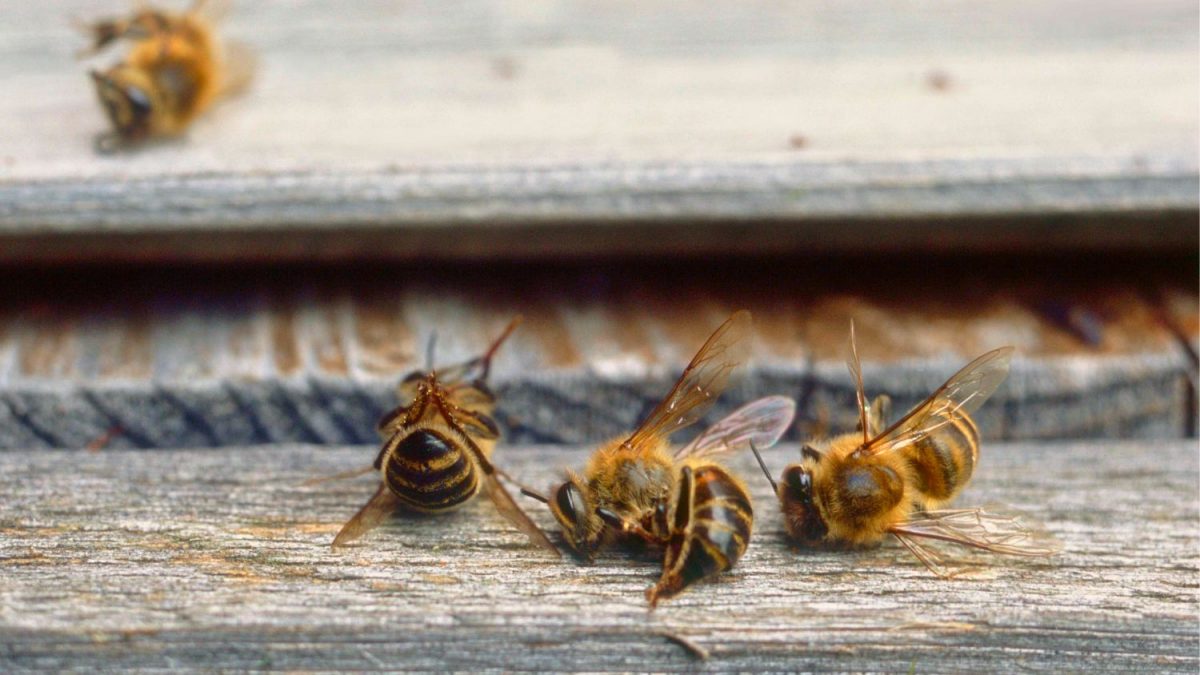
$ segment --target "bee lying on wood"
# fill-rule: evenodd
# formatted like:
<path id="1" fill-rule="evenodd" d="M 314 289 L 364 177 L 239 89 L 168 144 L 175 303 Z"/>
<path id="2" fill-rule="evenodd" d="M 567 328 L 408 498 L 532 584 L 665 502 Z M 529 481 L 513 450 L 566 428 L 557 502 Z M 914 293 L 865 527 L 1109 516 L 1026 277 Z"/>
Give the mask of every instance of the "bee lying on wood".
<path id="1" fill-rule="evenodd" d="M 338 548 L 364 535 L 400 508 L 429 513 L 445 512 L 463 505 L 483 489 L 503 516 L 537 544 L 559 556 L 559 551 L 514 501 L 498 479 L 500 472 L 490 460 L 500 432 L 491 416 L 496 399 L 486 383 L 494 354 L 520 322 L 515 318 L 482 356 L 443 370 L 414 371 L 402 381 L 398 393 L 407 403 L 386 414 L 379 423 L 379 431 L 386 439 L 373 465 L 367 469 L 340 474 L 335 479 L 377 470 L 383 479 L 375 494 L 341 529 L 331 545 Z"/>
<path id="2" fill-rule="evenodd" d="M 978 509 L 938 510 L 958 495 L 971 479 L 979 457 L 980 433 L 970 414 L 977 410 L 1007 377 L 1013 347 L 1004 347 L 988 352 L 961 369 L 927 399 L 889 427 L 886 420 L 890 400 L 882 395 L 867 405 L 852 324 L 848 365 L 855 382 L 860 430 L 802 447 L 802 462 L 787 467 L 776 485 L 760 456 L 755 453 L 780 502 L 788 534 L 803 547 L 875 545 L 891 534 L 935 574 L 942 577 L 953 575 L 940 554 L 925 542 L 943 541 L 997 553 L 1028 556 L 1048 556 L 1059 550 L 1057 543 L 1022 526 L 1015 516 Z"/>
<path id="3" fill-rule="evenodd" d="M 83 24 L 82 29 L 92 38 L 92 45 L 81 54 L 88 57 L 123 39 L 132 43 L 122 62 L 103 70 L 90 71 L 101 103 L 114 130 L 97 138 L 97 148 L 105 153 L 148 138 L 176 136 L 182 133 L 194 119 L 222 98 L 242 92 L 252 79 L 255 61 L 253 54 L 241 44 L 218 41 L 212 23 L 217 13 L 203 0 L 197 0 L 189 10 L 179 14 L 147 6 L 126 17 Z"/>
<path id="4" fill-rule="evenodd" d="M 693 583 L 731 568 L 746 550 L 750 539 L 753 517 L 751 500 L 742 481 L 711 457 L 755 443 L 764 448 L 774 444 L 791 424 L 796 404 L 789 398 L 777 396 L 756 400 L 722 419 L 686 446 L 671 453 L 669 435 L 699 420 L 727 385 L 731 371 L 746 358 L 746 335 L 752 326 L 749 312 L 739 311 L 717 329 L 696 355 L 670 393 L 629 437 L 615 439 L 594 452 L 582 477 L 571 472 L 567 481 L 551 491 L 551 498 L 523 489 L 524 494 L 548 504 L 571 548 L 589 561 L 597 550 L 619 535 L 633 536 L 665 551 L 661 580 L 646 593 L 651 605 L 678 594 Z"/>

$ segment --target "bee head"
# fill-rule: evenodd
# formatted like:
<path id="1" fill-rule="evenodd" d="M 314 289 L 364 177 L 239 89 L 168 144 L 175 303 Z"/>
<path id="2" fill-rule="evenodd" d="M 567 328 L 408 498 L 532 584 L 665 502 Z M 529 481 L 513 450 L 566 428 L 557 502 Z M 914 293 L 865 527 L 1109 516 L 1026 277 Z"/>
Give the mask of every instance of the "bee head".
<path id="1" fill-rule="evenodd" d="M 550 509 L 561 527 L 566 541 L 577 554 L 589 560 L 591 559 L 598 541 L 602 523 L 590 503 L 587 492 L 583 487 L 578 477 L 573 475 L 554 491 L 549 502 Z"/>
<path id="2" fill-rule="evenodd" d="M 101 103 L 115 130 L 122 138 L 132 140 L 146 137 L 152 131 L 157 104 L 153 95 L 153 83 L 145 72 L 122 64 L 104 73 L 92 70 L 91 74 Z"/>
<path id="3" fill-rule="evenodd" d="M 787 528 L 790 534 L 801 543 L 815 543 L 823 539 L 827 531 L 827 526 L 813 499 L 813 474 L 809 468 L 802 464 L 789 466 L 784 471 L 779 489 L 779 494 Z"/>

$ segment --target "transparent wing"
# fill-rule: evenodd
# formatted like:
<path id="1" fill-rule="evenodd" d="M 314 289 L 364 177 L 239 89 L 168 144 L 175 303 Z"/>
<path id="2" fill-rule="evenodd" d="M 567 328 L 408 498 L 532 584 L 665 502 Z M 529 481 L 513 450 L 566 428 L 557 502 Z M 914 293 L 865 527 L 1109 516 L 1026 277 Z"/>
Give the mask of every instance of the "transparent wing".
<path id="1" fill-rule="evenodd" d="M 889 530 L 934 573 L 944 578 L 954 575 L 942 554 L 922 540 L 948 542 L 1000 554 L 1040 557 L 1053 555 L 1061 550 L 1061 544 L 1045 532 L 1027 527 L 1018 516 L 1000 511 L 977 508 L 934 511 L 917 514 L 907 522 L 893 527 Z"/>
<path id="2" fill-rule="evenodd" d="M 868 455 L 897 450 L 917 442 L 931 435 L 943 426 L 951 423 L 956 416 L 972 413 L 979 408 L 1007 377 L 1013 351 L 1013 347 L 1004 347 L 989 352 L 979 357 L 960 370 L 927 399 L 886 430 L 866 443 L 858 452 Z"/>
<path id="3" fill-rule="evenodd" d="M 487 494 L 500 513 L 519 530 L 525 534 L 531 542 L 555 554 L 556 557 L 561 557 L 561 553 L 545 534 L 516 503 L 506 489 L 499 481 L 494 471 L 485 473 L 485 478 L 483 486 Z"/>
<path id="4" fill-rule="evenodd" d="M 226 41 L 223 45 L 224 77 L 221 84 L 220 93 L 222 97 L 230 97 L 239 95 L 248 89 L 254 78 L 258 68 L 258 60 L 256 52 L 246 44 L 235 41 Z"/>
<path id="5" fill-rule="evenodd" d="M 331 547 L 337 548 L 356 540 L 382 523 L 396 511 L 399 506 L 400 502 L 385 485 L 381 483 L 376 493 L 341 529 L 335 537 Z"/>
<path id="6" fill-rule="evenodd" d="M 679 430 L 696 422 L 714 404 L 717 397 L 726 388 L 733 370 L 747 359 L 750 341 L 744 339 L 753 325 L 749 311 L 741 310 L 734 314 L 714 332 L 697 353 L 667 397 L 656 407 L 637 430 L 624 443 L 628 446 L 637 446 L 653 438 L 664 438 Z"/>
<path id="7" fill-rule="evenodd" d="M 861 362 L 857 351 L 854 321 L 851 321 L 850 330 L 849 352 L 847 356 L 847 365 L 854 381 L 856 393 L 856 403 L 860 420 L 859 426 L 863 434 L 863 442 L 864 446 L 869 442 L 869 428 L 868 411 L 861 367 Z"/>
<path id="8" fill-rule="evenodd" d="M 789 429 L 794 417 L 796 404 L 793 399 L 782 396 L 769 396 L 748 403 L 711 426 L 685 446 L 676 451 L 675 459 L 708 456 L 740 449 L 747 449 L 753 444 L 759 451 L 773 446 Z"/>
<path id="9" fill-rule="evenodd" d="M 483 473 L 483 488 L 500 513 L 519 530 L 528 536 L 531 542 L 551 552 L 557 557 L 561 557 L 561 553 L 545 534 L 516 503 L 497 477 L 498 471 L 471 437 L 465 433 L 457 421 L 447 416 L 447 421 L 465 443 L 472 454 Z"/>

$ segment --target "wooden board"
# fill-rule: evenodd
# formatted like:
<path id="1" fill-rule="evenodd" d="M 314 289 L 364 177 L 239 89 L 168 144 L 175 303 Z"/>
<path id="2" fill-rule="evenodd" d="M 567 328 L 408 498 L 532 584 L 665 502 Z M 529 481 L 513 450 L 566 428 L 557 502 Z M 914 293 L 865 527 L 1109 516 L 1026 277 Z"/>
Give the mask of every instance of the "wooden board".
<path id="1" fill-rule="evenodd" d="M 648 613 L 641 593 L 657 578 L 655 563 L 612 552 L 589 567 L 551 559 L 531 548 L 484 502 L 475 502 L 449 517 L 399 517 L 350 549 L 333 553 L 327 546 L 338 527 L 374 489 L 370 478 L 300 488 L 305 478 L 369 463 L 375 448 L 318 449 L 299 445 L 200 451 L 1 452 L 0 461 L 0 655 L 2 670 L 90 670 L 145 668 L 356 670 L 801 670 L 950 672 L 995 670 L 1194 673 L 1200 664 L 1196 581 L 1200 572 L 1195 442 L 987 444 L 975 482 L 960 500 L 964 505 L 1007 502 L 1040 519 L 1066 546 L 1061 556 L 1039 561 L 1001 560 L 954 581 L 938 581 L 895 544 L 863 552 L 795 553 L 784 541 L 781 522 L 750 457 L 735 457 L 730 464 L 750 480 L 757 514 L 752 546 L 736 570 Z M 586 457 L 583 449 L 501 446 L 496 460 L 539 488 Z M 663 633 L 690 640 L 711 655 L 704 664 Z M 776 471 L 797 455 L 794 447 L 771 450 L 767 458 Z M 546 511 L 530 513 L 544 527 L 553 521 Z"/>
<path id="2" fill-rule="evenodd" d="M 223 22 L 226 35 L 256 49 L 261 67 L 254 89 L 203 118 L 185 139 L 115 156 L 96 156 L 92 139 L 105 125 L 84 72 L 119 59 L 119 52 L 80 64 L 72 55 L 84 43 L 68 21 L 122 12 L 128 3 L 92 0 L 48 3 L 0 1 L 0 73 L 8 90 L 0 105 L 0 261 L 515 258 L 620 254 L 944 249 L 949 250 L 1195 249 L 1196 244 L 1198 113 L 1197 8 L 1184 0 L 1082 2 L 1078 0 L 912 4 L 896 0 L 848 9 L 836 3 L 707 3 L 703 9 L 668 0 L 632 3 L 542 2 L 530 5 L 491 0 L 454 5 L 369 0 L 347 8 L 316 1 L 236 3 Z"/>
<path id="3" fill-rule="evenodd" d="M 787 260 L 745 264 L 615 265 L 558 268 L 503 267 L 294 269 L 259 271 L 58 272 L 0 278 L 0 443 L 0 447 L 197 447 L 289 442 L 336 444 L 373 442 L 375 421 L 397 402 L 392 388 L 409 371 L 424 366 L 426 344 L 436 333 L 438 365 L 475 356 L 515 314 L 526 320 L 497 358 L 493 382 L 502 394 L 499 420 L 514 441 L 546 443 L 591 443 L 626 430 L 658 401 L 712 330 L 739 307 L 753 311 L 757 333 L 744 377 L 720 403 L 725 411 L 756 396 L 782 393 L 800 400 L 799 436 L 853 426 L 853 389 L 843 361 L 850 321 L 856 321 L 869 391 L 893 395 L 899 411 L 917 403 L 976 355 L 1006 344 L 1019 349 L 1012 375 L 983 413 L 992 438 L 1177 437 L 1194 433 L 1193 361 L 1186 345 L 1198 337 L 1193 262 L 1158 258 L 1153 273 L 1107 260 L 1101 268 L 1066 262 L 1020 276 L 1006 262 L 789 264 Z"/>

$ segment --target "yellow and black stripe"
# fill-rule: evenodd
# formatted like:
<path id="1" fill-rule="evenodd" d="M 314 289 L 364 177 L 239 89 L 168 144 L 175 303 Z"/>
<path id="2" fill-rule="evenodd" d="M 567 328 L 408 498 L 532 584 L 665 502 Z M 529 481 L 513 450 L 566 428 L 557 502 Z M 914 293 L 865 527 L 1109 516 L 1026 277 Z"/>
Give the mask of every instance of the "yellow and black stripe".
<path id="1" fill-rule="evenodd" d="M 417 429 L 393 438 L 383 460 L 383 473 L 385 482 L 392 493 L 408 506 L 419 510 L 434 511 L 452 508 L 471 498 L 479 490 L 479 482 L 474 463 L 461 445 L 432 430 Z"/>
<path id="2" fill-rule="evenodd" d="M 681 466 L 662 578 L 647 594 L 652 604 L 659 599 L 672 597 L 693 583 L 731 568 L 746 550 L 751 536 L 753 513 L 751 502 L 740 483 L 722 467 L 714 463 L 705 463 L 698 466 L 687 465 Z"/>
<path id="3" fill-rule="evenodd" d="M 945 412 L 940 414 L 944 423 L 928 436 L 918 441 L 905 450 L 914 478 L 913 487 L 927 499 L 938 501 L 950 500 L 970 481 L 978 456 L 980 439 L 977 425 L 969 416 L 956 412 Z"/>

